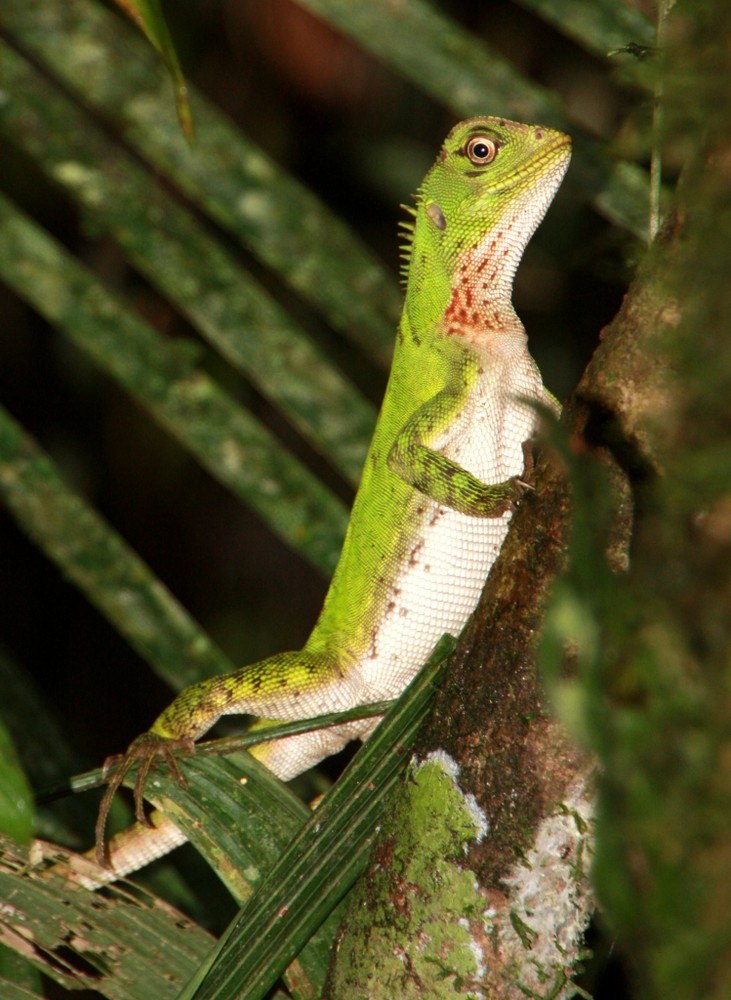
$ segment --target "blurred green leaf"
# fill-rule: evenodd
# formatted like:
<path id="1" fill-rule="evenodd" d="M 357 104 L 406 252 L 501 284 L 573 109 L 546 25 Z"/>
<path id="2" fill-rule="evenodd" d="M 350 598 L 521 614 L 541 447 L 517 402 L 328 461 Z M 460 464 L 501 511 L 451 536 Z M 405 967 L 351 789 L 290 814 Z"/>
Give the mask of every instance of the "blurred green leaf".
<path id="1" fill-rule="evenodd" d="M 116 0 L 117 4 L 126 11 L 135 24 L 141 27 L 147 37 L 161 56 L 174 82 L 176 90 L 176 104 L 179 121 L 184 133 L 189 140 L 193 138 L 193 126 L 187 94 L 187 90 L 176 52 L 160 7 L 159 0 Z"/>
<path id="2" fill-rule="evenodd" d="M 0 995 L 6 1000 L 42 1000 L 44 994 L 19 985 L 4 978 L 0 978 Z"/>
<path id="3" fill-rule="evenodd" d="M 26 844 L 30 841 L 33 830 L 33 803 L 31 790 L 14 745 L 6 726 L 0 720 L 0 831 L 20 843 Z"/>
<path id="4" fill-rule="evenodd" d="M 314 346 L 287 315 L 235 261 L 220 241 L 216 239 L 122 148 L 112 144 L 91 118 L 43 78 L 30 64 L 0 42 L 0 64 L 9 92 L 0 106 L 0 128 L 22 145 L 54 182 L 65 188 L 84 208 L 95 231 L 109 231 L 139 268 L 232 364 L 244 372 L 306 438 L 332 461 L 353 484 L 357 483 L 375 420 L 374 410 Z M 278 475 L 262 469 L 256 460 L 245 463 L 254 490 Z M 248 497 L 261 514 L 276 510 L 273 497 L 257 501 Z M 48 315 L 53 312 L 53 301 L 44 308 L 37 295 L 34 304 Z M 268 437 L 267 453 L 277 451 Z"/>
<path id="5" fill-rule="evenodd" d="M 194 365 L 184 343 L 163 339 L 123 304 L 106 291 L 71 255 L 0 195 L 0 265 L 6 280 L 121 384 L 219 480 L 256 509 L 273 530 L 325 572 L 333 570 L 347 521 L 346 508 L 279 444 L 271 434 Z"/>
<path id="6" fill-rule="evenodd" d="M 23 529 L 122 633 L 130 644 L 175 688 L 203 677 L 232 670 L 233 666 L 119 536 L 77 495 L 66 486 L 54 464 L 4 409 L 0 408 L 0 495 Z"/>
<path id="7" fill-rule="evenodd" d="M 21 48 L 47 67 L 79 101 L 122 129 L 124 139 L 219 225 L 228 230 L 305 299 L 321 311 L 330 324 L 384 366 L 390 358 L 401 298 L 396 281 L 346 224 L 307 189 L 283 171 L 217 109 L 191 88 L 197 136 L 193 149 L 184 140 L 170 109 L 169 84 L 148 46 L 117 17 L 92 0 L 13 0 L 1 11 L 0 22 Z"/>

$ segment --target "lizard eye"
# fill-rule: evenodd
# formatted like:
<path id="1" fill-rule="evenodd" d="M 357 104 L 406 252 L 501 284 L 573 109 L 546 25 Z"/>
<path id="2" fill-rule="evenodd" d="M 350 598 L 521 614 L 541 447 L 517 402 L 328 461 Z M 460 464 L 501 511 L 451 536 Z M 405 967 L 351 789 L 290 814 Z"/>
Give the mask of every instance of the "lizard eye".
<path id="1" fill-rule="evenodd" d="M 494 159 L 497 153 L 497 146 L 494 140 L 485 136 L 475 136 L 469 140 L 465 150 L 466 154 L 473 164 L 480 166 L 491 163 Z"/>

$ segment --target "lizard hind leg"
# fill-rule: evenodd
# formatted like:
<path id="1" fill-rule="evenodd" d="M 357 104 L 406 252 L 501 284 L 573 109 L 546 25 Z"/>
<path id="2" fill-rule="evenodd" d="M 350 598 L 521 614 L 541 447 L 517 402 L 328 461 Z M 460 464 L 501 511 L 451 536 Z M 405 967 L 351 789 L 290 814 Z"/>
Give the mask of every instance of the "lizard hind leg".
<path id="1" fill-rule="evenodd" d="M 155 721 L 150 730 L 137 738 L 123 755 L 108 759 L 104 769 L 115 768 L 100 807 L 96 830 L 97 858 L 101 866 L 109 863 L 105 834 L 106 822 L 113 797 L 132 766 L 138 766 L 134 790 L 135 815 L 142 824 L 147 825 L 143 799 L 145 782 L 151 766 L 159 757 L 165 761 L 183 785 L 186 781 L 171 751 L 182 748 L 194 751 L 194 741 L 204 734 L 224 714 L 244 714 L 280 721 L 303 719 L 353 707 L 363 699 L 358 669 L 345 670 L 336 657 L 306 649 L 299 651 L 278 654 L 228 674 L 204 680 L 185 689 Z M 345 726 L 342 731 L 324 730 L 276 742 L 276 750 L 261 749 L 257 754 L 280 777 L 292 777 L 339 749 L 359 732 L 347 735 Z"/>
<path id="2" fill-rule="evenodd" d="M 366 738 L 380 719 L 369 718 L 342 725 L 331 726 L 291 736 L 260 743 L 249 748 L 253 756 L 266 766 L 281 780 L 288 781 L 315 766 L 323 760 L 337 753 L 353 740 Z M 250 727 L 250 733 L 278 724 L 279 720 L 259 720 Z"/>
<path id="3" fill-rule="evenodd" d="M 305 649 L 297 652 L 279 654 L 222 679 L 231 689 L 230 700 L 224 711 L 228 714 L 242 712 L 259 715 L 251 730 L 264 729 L 278 722 L 311 718 L 328 713 L 347 710 L 366 700 L 361 675 L 355 664 L 343 664 L 338 658 L 323 651 Z M 314 766 L 326 757 L 336 753 L 352 740 L 366 735 L 373 726 L 373 719 L 329 727 L 255 745 L 250 752 L 285 782 Z M 251 695 L 256 687 L 256 704 L 252 706 Z"/>
<path id="4" fill-rule="evenodd" d="M 197 683 L 185 689 L 152 724 L 151 732 L 166 739 L 198 739 L 223 715 L 239 714 L 280 721 L 304 719 L 339 710 L 345 710 L 359 703 L 363 687 L 360 672 L 355 665 L 341 663 L 340 658 L 323 651 L 305 649 L 299 651 L 280 653 L 241 668 L 229 674 L 217 676 Z"/>

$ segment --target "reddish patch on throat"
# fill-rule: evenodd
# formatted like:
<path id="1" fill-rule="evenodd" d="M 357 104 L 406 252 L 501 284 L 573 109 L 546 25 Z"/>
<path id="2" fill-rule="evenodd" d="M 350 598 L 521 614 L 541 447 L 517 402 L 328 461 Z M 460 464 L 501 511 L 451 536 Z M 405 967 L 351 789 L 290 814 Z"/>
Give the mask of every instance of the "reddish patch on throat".
<path id="1" fill-rule="evenodd" d="M 510 239 L 512 222 L 489 236 L 489 242 L 463 255 L 459 262 L 451 297 L 445 310 L 444 331 L 447 336 L 457 336 L 469 341 L 483 341 L 492 334 L 504 334 L 514 320 L 512 308 L 504 309 L 505 303 L 500 300 L 501 291 L 497 286 L 499 276 L 505 270 L 514 249 Z"/>
<path id="2" fill-rule="evenodd" d="M 451 297 L 445 311 L 444 322 L 445 333 L 449 336 L 458 336 L 468 339 L 473 339 L 476 333 L 484 333 L 488 331 L 499 332 L 503 327 L 498 308 L 490 303 L 488 290 L 489 282 L 475 282 L 475 276 L 462 275 L 453 288 Z M 478 298 L 478 292 L 482 292 L 482 297 Z M 490 277 L 494 279 L 496 271 Z"/>

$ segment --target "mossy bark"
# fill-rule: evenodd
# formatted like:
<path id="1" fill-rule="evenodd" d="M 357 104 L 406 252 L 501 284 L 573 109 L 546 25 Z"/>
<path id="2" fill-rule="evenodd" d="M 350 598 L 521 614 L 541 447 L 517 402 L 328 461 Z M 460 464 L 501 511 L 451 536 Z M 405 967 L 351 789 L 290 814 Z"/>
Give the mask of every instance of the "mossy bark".
<path id="1" fill-rule="evenodd" d="M 545 696 L 535 668 L 535 647 L 547 588 L 562 564 L 569 505 L 568 489 L 561 464 L 556 459 L 539 463 L 536 492 L 522 505 L 476 614 L 452 662 L 430 725 L 421 737 L 413 766 L 387 818 L 368 872 L 350 906 L 335 962 L 329 998 L 460 995 L 480 997 L 570 996 L 570 972 L 582 949 L 581 934 L 591 909 L 586 856 L 590 819 L 589 762 L 548 715 Z M 450 793 L 419 810 L 417 788 L 439 760 L 449 773 Z M 449 819 L 458 800 L 464 816 L 472 815 L 473 829 L 469 837 Z M 442 929 L 449 928 L 449 941 L 434 933 L 437 906 L 442 905 Z M 447 864 L 450 877 L 445 880 L 441 865 Z"/>

